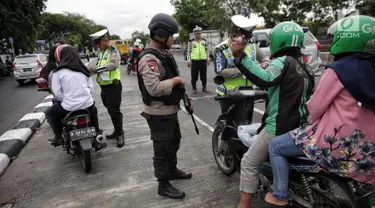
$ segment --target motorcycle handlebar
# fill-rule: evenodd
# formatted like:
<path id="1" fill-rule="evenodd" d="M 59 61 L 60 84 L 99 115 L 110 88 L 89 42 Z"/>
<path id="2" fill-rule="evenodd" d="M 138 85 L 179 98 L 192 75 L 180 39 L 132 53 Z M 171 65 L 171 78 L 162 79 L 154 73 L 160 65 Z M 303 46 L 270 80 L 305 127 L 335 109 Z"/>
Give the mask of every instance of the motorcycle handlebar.
<path id="1" fill-rule="evenodd" d="M 251 91 L 255 93 L 249 94 L 247 94 L 247 95 L 240 92 L 231 93 L 227 95 L 223 96 L 219 96 L 215 97 L 216 102 L 217 101 L 227 99 L 235 99 L 233 98 L 240 99 L 253 98 L 255 100 L 264 99 L 267 95 L 268 94 L 267 91 L 261 90 L 253 90 Z"/>

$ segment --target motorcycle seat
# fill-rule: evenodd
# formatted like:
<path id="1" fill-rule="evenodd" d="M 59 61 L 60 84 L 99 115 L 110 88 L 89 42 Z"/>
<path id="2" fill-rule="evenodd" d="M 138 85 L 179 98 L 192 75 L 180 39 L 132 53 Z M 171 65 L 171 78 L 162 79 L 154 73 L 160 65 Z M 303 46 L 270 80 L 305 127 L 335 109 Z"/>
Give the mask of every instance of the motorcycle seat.
<path id="1" fill-rule="evenodd" d="M 90 113 L 87 109 L 80 109 L 82 110 L 73 111 L 68 113 L 63 119 L 64 122 L 65 120 L 65 122 L 75 118 L 76 117 L 87 115 L 91 114 Z"/>
<path id="2" fill-rule="evenodd" d="M 297 156 L 295 157 L 288 157 L 287 159 L 290 165 L 291 164 L 296 164 L 311 165 L 315 165 L 316 163 L 316 162 L 305 156 Z"/>

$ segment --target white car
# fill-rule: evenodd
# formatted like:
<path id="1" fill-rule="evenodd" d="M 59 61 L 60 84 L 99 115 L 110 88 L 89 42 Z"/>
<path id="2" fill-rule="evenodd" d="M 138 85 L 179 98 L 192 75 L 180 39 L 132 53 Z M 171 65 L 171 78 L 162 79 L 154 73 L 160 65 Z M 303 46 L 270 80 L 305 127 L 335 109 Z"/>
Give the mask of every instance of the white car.
<path id="1" fill-rule="evenodd" d="M 304 48 L 300 51 L 304 54 L 303 58 L 306 64 L 307 63 L 311 67 L 315 74 L 315 76 L 320 76 L 322 72 L 320 68 L 322 63 L 320 56 L 320 43 L 315 37 L 309 30 L 307 27 L 302 27 L 304 31 L 304 42 L 303 44 Z M 258 44 L 260 49 L 265 52 L 269 57 L 270 55 L 269 40 L 269 34 L 272 29 L 257 29 L 253 31 L 253 36 Z"/>
<path id="2" fill-rule="evenodd" d="M 172 49 L 181 49 L 181 46 L 178 44 L 173 44 L 172 47 Z"/>
<path id="3" fill-rule="evenodd" d="M 21 55 L 16 57 L 13 63 L 14 75 L 14 76 L 16 80 L 20 85 L 24 85 L 25 80 L 30 79 L 36 80 L 39 76 L 40 73 L 42 69 L 47 63 L 47 56 L 44 54 L 28 54 L 24 55 Z"/>

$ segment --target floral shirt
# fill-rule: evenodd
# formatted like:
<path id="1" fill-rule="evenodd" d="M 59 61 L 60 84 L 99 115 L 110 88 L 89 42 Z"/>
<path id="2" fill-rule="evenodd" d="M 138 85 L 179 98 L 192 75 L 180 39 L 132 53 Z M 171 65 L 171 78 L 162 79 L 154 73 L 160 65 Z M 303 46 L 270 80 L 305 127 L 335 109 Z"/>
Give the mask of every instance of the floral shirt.
<path id="1" fill-rule="evenodd" d="M 310 159 L 314 160 L 324 168 L 343 177 L 348 177 L 362 182 L 375 184 L 375 130 L 374 126 L 375 122 L 375 112 L 364 108 L 354 99 L 341 83 L 336 74 L 332 69 L 327 69 L 322 78 L 318 86 L 316 91 L 306 105 L 310 115 L 310 123 L 290 132 L 290 134 L 296 145 L 300 147 Z"/>

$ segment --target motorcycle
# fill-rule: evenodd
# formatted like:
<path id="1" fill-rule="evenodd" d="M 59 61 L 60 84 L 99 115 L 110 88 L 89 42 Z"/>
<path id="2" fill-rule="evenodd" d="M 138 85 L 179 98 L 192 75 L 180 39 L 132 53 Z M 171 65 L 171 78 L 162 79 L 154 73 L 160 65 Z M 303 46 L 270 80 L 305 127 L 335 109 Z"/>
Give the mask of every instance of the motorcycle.
<path id="1" fill-rule="evenodd" d="M 366 208 L 375 207 L 375 186 L 359 182 L 348 178 L 344 178 L 330 172 L 304 156 L 288 157 L 289 165 L 289 207 L 312 208 L 318 207 L 341 208 Z M 248 149 L 238 136 L 237 129 L 240 124 L 250 124 L 252 119 L 249 116 L 253 110 L 246 108 L 254 103 L 267 97 L 267 92 L 262 90 L 255 90 L 251 87 L 244 86 L 238 88 L 224 96 L 215 98 L 229 103 L 230 107 L 223 114 L 218 117 L 212 139 L 212 146 L 214 157 L 220 171 L 229 176 L 236 172 L 240 172 L 240 163 L 241 159 Z M 260 166 L 259 171 L 258 195 L 264 199 L 265 193 L 273 191 L 273 174 L 271 165 L 269 160 Z M 225 80 L 221 77 L 214 77 L 215 84 L 222 85 Z"/>
<path id="2" fill-rule="evenodd" d="M 131 59 L 127 62 L 128 67 L 127 65 L 127 73 L 129 76 L 132 71 L 135 75 L 137 72 L 137 59 L 135 58 Z M 131 60 L 133 60 L 133 63 L 131 63 Z"/>
<path id="3" fill-rule="evenodd" d="M 66 115 L 62 120 L 62 129 L 63 147 L 65 151 L 69 154 L 76 156 L 80 159 L 82 167 L 86 173 L 90 172 L 92 168 L 91 151 L 93 148 L 93 143 L 104 143 L 104 137 L 96 132 L 95 127 L 92 126 L 90 116 L 90 112 L 85 109 L 74 111 Z M 57 146 L 56 144 L 53 146 Z"/>
<path id="4" fill-rule="evenodd" d="M 91 121 L 91 114 L 89 110 L 85 109 L 82 109 L 70 112 L 62 119 L 62 145 L 65 151 L 69 154 L 75 157 L 76 155 L 80 160 L 81 164 L 84 169 L 84 172 L 88 173 L 91 172 L 92 167 L 91 150 L 93 149 L 93 145 L 100 143 L 105 143 L 105 139 L 102 134 L 102 132 L 97 132 Z M 97 68 L 97 74 L 108 70 L 105 68 L 106 67 Z M 52 93 L 49 87 L 46 87 L 38 90 L 42 91 L 48 91 Z M 42 83 L 49 83 L 43 79 L 38 80 Z M 60 145 L 58 144 L 52 144 L 55 147 Z M 59 101 L 53 101 L 54 103 Z"/>

